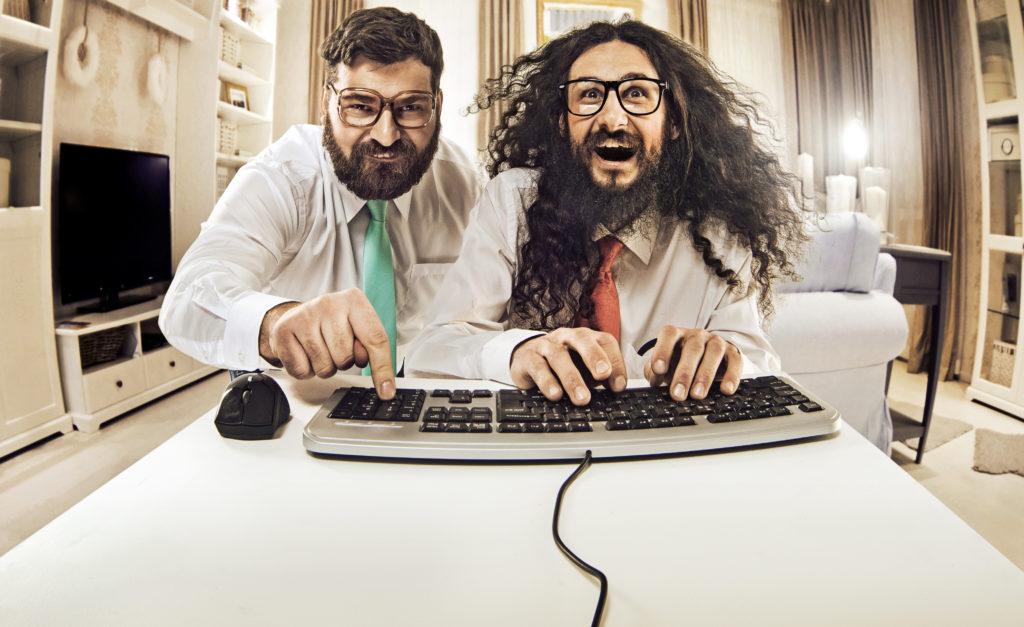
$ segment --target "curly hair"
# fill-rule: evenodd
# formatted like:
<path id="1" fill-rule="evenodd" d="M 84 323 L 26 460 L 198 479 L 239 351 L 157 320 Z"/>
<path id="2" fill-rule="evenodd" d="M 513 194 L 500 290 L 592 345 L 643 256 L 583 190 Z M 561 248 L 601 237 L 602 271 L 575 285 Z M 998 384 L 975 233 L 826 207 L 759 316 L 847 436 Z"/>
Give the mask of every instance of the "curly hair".
<path id="1" fill-rule="evenodd" d="M 591 308 L 584 288 L 597 261 L 592 242 L 575 237 L 560 192 L 562 174 L 554 169 L 569 149 L 561 126 L 566 111 L 557 86 L 568 79 L 571 66 L 580 55 L 598 44 L 618 40 L 642 49 L 668 87 L 662 105 L 667 108 L 668 126 L 678 131 L 678 140 L 665 139 L 661 158 L 679 165 L 660 196 L 662 214 L 679 219 L 707 267 L 732 289 L 757 289 L 759 310 L 768 319 L 772 314 L 772 282 L 783 276 L 796 277 L 793 261 L 806 238 L 794 200 L 796 177 L 782 168 L 777 157 L 760 143 L 771 134 L 771 126 L 759 113 L 752 94 L 717 71 L 708 59 L 680 39 L 634 20 L 616 22 L 596 22 L 554 39 L 503 68 L 500 76 L 487 80 L 475 99 L 474 110 L 500 105 L 504 108 L 499 125 L 492 131 L 487 148 L 487 166 L 490 176 L 514 167 L 539 168 L 537 194 L 527 208 L 524 232 L 520 234 L 520 262 L 512 293 L 511 316 L 547 328 L 557 326 L 578 309 Z M 742 285 L 736 269 L 725 267 L 712 242 L 712 235 L 724 228 L 737 244 L 751 250 L 753 285 Z"/>

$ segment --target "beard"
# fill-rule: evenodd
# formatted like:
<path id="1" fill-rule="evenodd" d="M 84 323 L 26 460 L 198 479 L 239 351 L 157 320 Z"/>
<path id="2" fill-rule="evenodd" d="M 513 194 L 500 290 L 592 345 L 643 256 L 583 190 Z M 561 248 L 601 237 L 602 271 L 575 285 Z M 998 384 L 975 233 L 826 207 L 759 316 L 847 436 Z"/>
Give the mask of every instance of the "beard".
<path id="1" fill-rule="evenodd" d="M 666 200 L 673 181 L 680 171 L 674 161 L 657 148 L 649 149 L 645 147 L 641 138 L 623 129 L 612 133 L 599 128 L 578 144 L 573 144 L 568 152 L 559 150 L 547 171 L 560 177 L 557 205 L 566 222 L 580 238 L 592 238 L 598 225 L 602 225 L 613 233 L 620 234 L 643 231 L 656 223 L 655 217 L 670 209 Z M 619 185 L 617 173 L 612 175 L 611 184 L 603 185 L 595 180 L 589 160 L 596 147 L 610 140 L 635 152 L 638 172 L 634 182 L 624 186 Z"/>
<path id="2" fill-rule="evenodd" d="M 385 147 L 375 140 L 368 138 L 359 142 L 351 148 L 351 156 L 346 156 L 335 139 L 333 123 L 328 115 L 323 126 L 322 143 L 330 158 L 337 178 L 356 196 L 365 200 L 391 200 L 404 194 L 417 184 L 429 167 L 438 148 L 441 123 L 437 121 L 434 132 L 425 148 L 418 152 L 413 142 L 403 134 L 390 147 Z M 373 161 L 372 155 L 385 151 L 396 153 L 399 158 L 390 164 Z"/>

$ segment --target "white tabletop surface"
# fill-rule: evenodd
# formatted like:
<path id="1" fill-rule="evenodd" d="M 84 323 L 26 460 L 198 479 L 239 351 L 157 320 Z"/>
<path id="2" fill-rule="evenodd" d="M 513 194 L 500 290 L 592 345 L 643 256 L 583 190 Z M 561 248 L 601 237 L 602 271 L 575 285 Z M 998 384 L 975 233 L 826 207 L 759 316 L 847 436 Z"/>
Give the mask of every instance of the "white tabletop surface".
<path id="1" fill-rule="evenodd" d="M 518 465 L 412 464 L 315 458 L 303 450 L 300 433 L 316 407 L 343 378 L 288 387 L 294 417 L 276 440 L 250 442 L 222 439 L 214 429 L 213 410 L 0 558 L 0 625 L 589 625 L 598 595 L 597 582 L 563 558 L 550 536 L 556 491 L 575 466 L 568 464 Z M 610 590 L 604 625 L 1024 625 L 1024 574 L 867 441 L 845 425 L 838 437 L 801 444 L 671 458 L 595 463 L 569 489 L 562 511 L 561 536 L 572 550 L 608 574 Z"/>

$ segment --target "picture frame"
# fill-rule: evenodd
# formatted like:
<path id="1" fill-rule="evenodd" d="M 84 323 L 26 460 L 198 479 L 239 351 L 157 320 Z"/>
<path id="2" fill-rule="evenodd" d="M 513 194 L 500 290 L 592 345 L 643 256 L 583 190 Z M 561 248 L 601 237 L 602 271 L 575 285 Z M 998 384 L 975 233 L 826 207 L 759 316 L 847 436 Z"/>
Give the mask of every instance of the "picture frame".
<path id="1" fill-rule="evenodd" d="M 249 110 L 250 108 L 247 88 L 245 86 L 228 82 L 224 82 L 224 92 L 223 97 L 224 101 L 242 109 Z"/>
<path id="2" fill-rule="evenodd" d="M 559 35 L 573 27 L 585 24 L 595 20 L 604 20 L 615 21 L 627 16 L 633 19 L 640 20 L 644 0 L 537 0 L 537 40 L 538 46 Z"/>

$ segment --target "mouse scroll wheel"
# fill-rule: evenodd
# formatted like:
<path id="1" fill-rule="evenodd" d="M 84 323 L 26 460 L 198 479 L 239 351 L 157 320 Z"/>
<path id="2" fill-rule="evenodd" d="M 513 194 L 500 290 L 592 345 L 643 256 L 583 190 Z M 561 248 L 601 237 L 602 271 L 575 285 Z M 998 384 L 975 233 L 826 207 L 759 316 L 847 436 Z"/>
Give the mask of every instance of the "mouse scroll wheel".
<path id="1" fill-rule="evenodd" d="M 248 404 L 252 395 L 251 390 L 247 389 L 242 392 L 241 399 L 243 405 Z"/>

